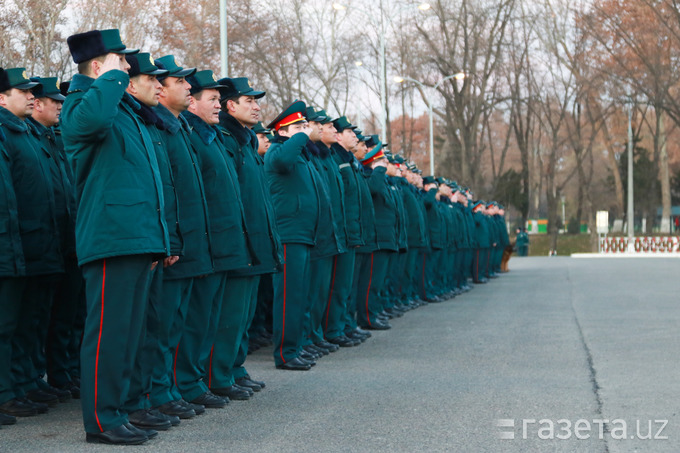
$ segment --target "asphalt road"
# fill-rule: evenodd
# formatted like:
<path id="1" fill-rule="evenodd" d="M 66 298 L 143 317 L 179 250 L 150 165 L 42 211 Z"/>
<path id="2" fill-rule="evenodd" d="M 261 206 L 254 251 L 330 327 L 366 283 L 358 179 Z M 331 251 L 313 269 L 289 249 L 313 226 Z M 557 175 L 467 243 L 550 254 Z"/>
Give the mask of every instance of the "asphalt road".
<path id="1" fill-rule="evenodd" d="M 392 322 L 393 330 L 377 333 L 360 347 L 343 349 L 323 359 L 309 372 L 276 371 L 269 351 L 258 351 L 246 362 L 252 377 L 266 381 L 268 387 L 247 402 L 234 401 L 223 410 L 212 410 L 138 447 L 110 447 L 85 443 L 78 401 L 62 404 L 45 415 L 19 420 L 18 425 L 0 428 L 0 452 L 90 452 L 132 450 L 143 452 L 562 452 L 680 452 L 680 423 L 678 412 L 680 389 L 680 313 L 679 292 L 680 260 L 545 258 L 512 258 L 511 272 L 458 298 L 417 309 Z"/>

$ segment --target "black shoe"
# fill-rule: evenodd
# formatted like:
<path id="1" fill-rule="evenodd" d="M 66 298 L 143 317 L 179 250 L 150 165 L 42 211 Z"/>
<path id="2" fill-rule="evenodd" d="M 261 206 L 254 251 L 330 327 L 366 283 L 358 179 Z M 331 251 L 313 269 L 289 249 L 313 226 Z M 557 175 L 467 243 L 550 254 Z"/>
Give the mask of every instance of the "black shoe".
<path id="1" fill-rule="evenodd" d="M 328 338 L 327 341 L 331 343 L 340 347 L 352 347 L 356 345 L 356 342 L 352 340 L 345 335 L 343 335 L 336 337 L 332 338 Z"/>
<path id="2" fill-rule="evenodd" d="M 147 429 L 158 430 L 162 430 L 162 431 L 170 429 L 172 425 L 170 421 L 164 417 L 159 416 L 161 413 L 157 412 L 158 416 L 147 409 L 140 409 L 128 414 L 129 423 L 143 430 Z"/>
<path id="3" fill-rule="evenodd" d="M 312 362 L 317 361 L 315 360 L 319 358 L 316 354 L 313 354 L 309 353 L 304 350 L 302 350 L 299 355 L 301 358 L 307 361 Z"/>
<path id="4" fill-rule="evenodd" d="M 58 398 L 59 402 L 65 402 L 71 399 L 72 397 L 70 390 L 58 388 L 51 385 L 43 379 L 39 379 L 36 381 L 38 384 L 38 388 L 42 391 L 46 393 L 54 395 Z"/>
<path id="5" fill-rule="evenodd" d="M 0 425 L 12 425 L 17 423 L 17 421 L 16 417 L 4 413 L 0 413 Z"/>
<path id="6" fill-rule="evenodd" d="M 250 393 L 242 388 L 232 385 L 233 386 L 222 388 L 210 388 L 211 392 L 219 396 L 225 396 L 232 400 L 239 400 L 244 401 L 250 399 Z"/>
<path id="7" fill-rule="evenodd" d="M 223 408 L 229 403 L 229 399 L 214 395 L 211 391 L 207 391 L 190 402 L 190 403 L 202 405 L 206 408 L 212 408 L 210 409 L 219 408 Z"/>
<path id="8" fill-rule="evenodd" d="M 248 392 L 250 396 L 253 396 L 254 394 L 254 390 L 248 387 L 244 387 L 234 383 L 233 386 L 237 388 L 239 388 Z"/>
<path id="9" fill-rule="evenodd" d="M 55 407 L 59 402 L 59 398 L 55 395 L 44 391 L 39 389 L 35 389 L 26 393 L 25 397 L 35 403 L 42 403 L 46 404 L 50 407 Z"/>
<path id="10" fill-rule="evenodd" d="M 312 359 L 312 360 L 305 358 L 301 355 L 297 358 L 304 362 L 308 363 L 311 367 L 314 367 L 316 365 L 316 361 Z"/>
<path id="11" fill-rule="evenodd" d="M 358 327 L 353 331 L 368 338 L 370 338 L 372 335 L 370 331 L 362 329 Z"/>
<path id="12" fill-rule="evenodd" d="M 30 400 L 24 397 L 20 398 L 17 398 L 17 400 L 24 404 L 32 407 L 36 409 L 38 414 L 43 414 L 48 412 L 48 405 L 44 403 L 41 403 Z M 0 410 L 2 410 L 1 407 Z"/>
<path id="13" fill-rule="evenodd" d="M 150 439 L 154 438 L 158 436 L 158 432 L 154 430 L 146 429 L 141 429 L 136 427 L 130 423 L 129 422 L 124 424 L 124 425 L 128 430 L 134 434 L 145 435 Z"/>
<path id="14" fill-rule="evenodd" d="M 180 419 L 188 419 L 192 418 L 197 415 L 195 411 L 191 408 L 185 406 L 181 404 L 177 401 L 172 401 L 159 406 L 152 408 L 166 415 L 178 417 Z"/>
<path id="15" fill-rule="evenodd" d="M 262 390 L 263 386 L 250 379 L 246 377 L 238 379 L 235 382 L 238 386 L 250 388 L 253 392 L 258 392 Z"/>
<path id="16" fill-rule="evenodd" d="M 99 443 L 117 445 L 137 445 L 148 441 L 149 437 L 142 433 L 133 433 L 123 425 L 116 428 L 99 433 L 86 433 L 86 441 L 90 443 Z"/>
<path id="17" fill-rule="evenodd" d="M 190 403 L 182 399 L 179 400 L 175 402 L 179 404 L 179 405 L 192 410 L 194 411 L 196 415 L 200 415 L 205 413 L 205 405 Z"/>
<path id="18" fill-rule="evenodd" d="M 340 347 L 338 345 L 330 343 L 326 340 L 322 340 L 314 344 L 320 348 L 325 349 L 332 353 L 333 352 L 337 351 Z"/>
<path id="19" fill-rule="evenodd" d="M 72 382 L 71 382 L 59 387 L 56 387 L 60 390 L 63 390 L 68 391 L 73 399 L 80 399 L 80 388 Z"/>
<path id="20" fill-rule="evenodd" d="M 196 412 L 192 409 L 184 406 L 180 404 L 176 401 L 172 401 L 159 406 L 153 408 L 164 414 L 170 416 L 175 416 L 181 419 L 188 419 L 192 418 L 196 416 Z"/>
<path id="21" fill-rule="evenodd" d="M 276 366 L 277 369 L 290 370 L 305 371 L 311 369 L 311 365 L 309 363 L 298 357 L 297 357 L 285 363 L 277 365 Z"/>
<path id="22" fill-rule="evenodd" d="M 304 346 L 303 349 L 304 349 L 308 352 L 312 352 L 317 354 L 321 354 L 321 356 L 329 355 L 330 353 L 329 351 L 323 348 L 320 348 L 313 344 L 309 344 L 311 345 Z"/>
<path id="23" fill-rule="evenodd" d="M 346 335 L 349 339 L 353 340 L 358 341 L 361 343 L 363 343 L 369 337 L 366 337 L 357 333 L 358 332 L 351 331 L 353 332 L 346 333 Z"/>
<path id="24" fill-rule="evenodd" d="M 12 399 L 0 405 L 0 413 L 15 417 L 21 417 L 34 416 L 38 414 L 37 408 L 32 404 L 27 404 L 18 399 Z"/>
<path id="25" fill-rule="evenodd" d="M 169 421 L 172 426 L 179 426 L 181 422 L 181 421 L 179 417 L 175 415 L 170 415 L 163 413 L 156 409 L 152 409 L 154 408 L 148 410 L 150 414 L 163 420 L 165 420 Z"/>
<path id="26" fill-rule="evenodd" d="M 385 323 L 378 321 L 377 321 L 367 326 L 362 326 L 362 328 L 372 330 L 387 330 L 391 328 L 391 325 L 385 322 Z"/>

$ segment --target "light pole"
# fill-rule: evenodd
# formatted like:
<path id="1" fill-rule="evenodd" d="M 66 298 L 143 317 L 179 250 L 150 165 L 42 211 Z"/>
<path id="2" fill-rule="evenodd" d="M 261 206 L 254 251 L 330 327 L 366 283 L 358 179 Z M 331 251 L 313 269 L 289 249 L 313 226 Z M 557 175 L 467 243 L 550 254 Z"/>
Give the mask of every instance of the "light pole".
<path id="1" fill-rule="evenodd" d="M 634 241 L 634 220 L 633 179 L 633 145 L 632 122 L 632 117 L 633 101 L 631 96 L 629 96 L 628 107 L 628 160 L 627 165 L 628 169 L 627 182 L 627 210 L 628 226 L 627 230 L 628 242 L 628 252 L 635 252 Z"/>
<path id="2" fill-rule="evenodd" d="M 433 132 L 433 104 L 429 97 L 425 94 L 427 86 L 419 81 L 409 77 L 400 77 L 398 76 L 393 78 L 396 83 L 402 83 L 405 81 L 410 81 L 416 83 L 423 91 L 424 99 L 428 106 L 429 124 L 429 145 L 430 167 L 430 174 L 434 176 L 434 155 Z M 454 78 L 457 80 L 465 79 L 466 75 L 463 71 L 455 74 L 447 76 L 442 79 L 433 86 L 435 92 L 439 86 L 445 81 Z"/>
<path id="3" fill-rule="evenodd" d="M 391 140 L 387 135 L 387 114 L 386 71 L 385 40 L 386 42 L 385 20 L 392 22 L 392 19 L 400 13 L 417 5 L 408 5 L 397 9 L 390 14 L 386 15 L 382 5 L 383 0 L 380 0 L 380 20 L 378 20 L 371 10 L 355 6 L 353 8 L 368 16 L 371 20 L 379 29 L 379 49 L 380 71 L 380 87 L 381 109 L 381 135 L 385 141 Z M 331 6 L 337 10 L 346 10 L 348 6 L 335 2 Z M 427 3 L 422 3 L 416 6 L 421 11 L 429 10 L 432 6 Z"/>
<path id="4" fill-rule="evenodd" d="M 228 44 L 227 31 L 227 9 L 226 0 L 220 0 L 219 6 L 220 12 L 220 45 L 221 67 L 221 77 L 228 77 L 228 52 L 227 48 Z"/>

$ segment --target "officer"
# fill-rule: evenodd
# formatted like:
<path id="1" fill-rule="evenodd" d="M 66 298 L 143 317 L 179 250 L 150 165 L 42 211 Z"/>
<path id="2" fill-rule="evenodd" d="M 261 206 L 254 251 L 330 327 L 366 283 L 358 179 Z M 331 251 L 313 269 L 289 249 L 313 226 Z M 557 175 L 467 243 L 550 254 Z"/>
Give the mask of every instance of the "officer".
<path id="1" fill-rule="evenodd" d="M 13 68 L 3 71 L 0 83 L 0 128 L 6 137 L 5 150 L 10 159 L 9 164 L 18 207 L 21 236 L 28 280 L 20 301 L 20 311 L 15 314 L 19 317 L 10 321 L 15 327 L 12 339 L 12 350 L 13 384 L 15 396 L 19 398 L 28 398 L 27 405 L 34 401 L 39 412 L 46 412 L 47 405 L 55 405 L 59 400 L 55 393 L 41 390 L 38 384 L 39 377 L 35 359 L 38 354 L 38 326 L 34 319 L 34 313 L 42 313 L 41 320 L 49 312 L 56 284 L 63 269 L 63 264 L 56 222 L 56 216 L 49 158 L 31 132 L 32 128 L 28 120 L 34 108 L 34 97 L 31 90 L 39 84 L 27 78 L 24 68 Z"/>
<path id="2" fill-rule="evenodd" d="M 332 154 L 338 166 L 344 186 L 344 216 L 346 228 L 347 244 L 347 251 L 339 256 L 334 267 L 334 272 L 338 283 L 334 291 L 334 299 L 330 302 L 341 312 L 347 313 L 348 309 L 343 307 L 350 307 L 355 294 L 353 285 L 356 260 L 356 248 L 365 245 L 362 218 L 363 201 L 361 194 L 361 184 L 365 184 L 362 165 L 353 153 L 360 146 L 360 142 L 355 132 L 356 126 L 352 125 L 344 115 L 332 122 L 336 132 L 336 143 L 331 145 Z M 338 315 L 335 327 L 326 333 L 327 340 L 331 343 L 344 347 L 358 344 L 370 337 L 370 333 L 358 329 L 358 325 L 353 321 L 345 322 L 344 329 Z"/>
<path id="3" fill-rule="evenodd" d="M 186 402 L 174 383 L 173 365 L 176 346 L 180 340 L 195 281 L 206 275 L 213 274 L 213 264 L 210 252 L 210 235 L 208 223 L 208 211 L 198 158 L 191 147 L 188 122 L 180 115 L 190 104 L 190 85 L 185 79 L 196 72 L 196 68 L 184 68 L 177 65 L 174 56 L 168 55 L 155 60 L 155 66 L 169 72 L 156 75 L 162 86 L 159 95 L 159 104 L 152 109 L 162 122 L 160 137 L 171 165 L 177 203 L 178 220 L 184 247 L 182 257 L 173 265 L 163 269 L 162 295 L 164 310 L 157 313 L 160 317 L 155 337 L 157 343 L 156 354 L 151 360 L 151 390 L 148 395 L 151 406 L 165 414 L 186 419 L 206 411 L 204 406 Z"/>
<path id="4" fill-rule="evenodd" d="M 154 268 L 147 306 L 144 314 L 145 324 L 142 329 L 141 338 L 141 346 L 137 353 L 127 400 L 122 408 L 127 412 L 130 423 L 143 429 L 166 430 L 181 423 L 179 417 L 175 415 L 170 416 L 152 409 L 148 396 L 151 391 L 151 377 L 159 346 L 159 339 L 168 322 L 168 312 L 174 307 L 166 305 L 167 300 L 162 293 L 162 286 L 164 269 L 176 263 L 183 251 L 183 245 L 179 228 L 177 203 L 173 177 L 166 149 L 161 139 L 160 128 L 164 127 L 159 117 L 155 114 L 153 107 L 158 106 L 160 90 L 162 86 L 157 79 L 157 75 L 164 75 L 169 72 L 156 67 L 149 53 L 139 53 L 134 55 L 127 55 L 126 60 L 130 66 L 129 70 L 130 82 L 126 90 L 132 101 L 130 105 L 140 118 L 142 123 L 152 142 L 162 182 L 165 207 L 164 213 L 169 232 L 170 248 L 170 256 L 163 260 L 163 264 Z"/>
<path id="5" fill-rule="evenodd" d="M 78 68 L 62 110 L 61 125 L 64 147 L 74 172 L 78 213 L 76 224 L 76 250 L 86 283 L 87 314 L 81 352 L 81 399 L 87 441 L 115 444 L 140 444 L 156 433 L 139 429 L 129 423 L 127 415 L 122 409 L 125 400 L 144 322 L 143 313 L 148 300 L 153 268 L 169 254 L 169 237 L 164 215 L 163 187 L 151 139 L 125 90 L 129 84 L 128 65 L 124 55 L 139 52 L 125 48 L 117 29 L 91 31 L 70 36 L 67 40 L 72 57 Z"/>
<path id="6" fill-rule="evenodd" d="M 271 131 L 265 127 L 259 120 L 252 129 L 255 133 L 258 140 L 258 145 L 257 154 L 263 157 L 270 145 L 269 137 L 268 137 Z"/>
<path id="7" fill-rule="evenodd" d="M 485 209 L 486 203 L 482 200 L 478 200 L 472 204 L 472 209 L 475 227 L 475 235 L 477 247 L 474 254 L 473 271 L 473 281 L 476 283 L 487 283 L 488 279 L 487 275 L 489 250 L 491 246 L 489 227 L 485 213 Z"/>
<path id="8" fill-rule="evenodd" d="M 250 128 L 256 124 L 260 115 L 259 99 L 265 96 L 265 92 L 254 90 L 246 77 L 219 79 L 224 88 L 220 89 L 222 110 L 219 124 L 224 148 L 234 162 L 244 208 L 248 237 L 253 247 L 259 263 L 230 271 L 226 287 L 217 333 L 211 353 L 209 371 L 210 388 L 213 393 L 236 400 L 247 400 L 256 392 L 265 387 L 265 383 L 251 379 L 244 365 L 248 351 L 248 330 L 255 314 L 260 276 L 276 272 L 283 260 L 272 206 L 265 180 L 263 159 L 257 152 L 259 143 L 255 133 Z"/>
<path id="9" fill-rule="evenodd" d="M 360 295 L 366 294 L 363 307 L 358 307 L 357 316 L 357 322 L 363 328 L 371 330 L 386 330 L 392 328 L 389 323 L 378 318 L 385 308 L 387 301 L 384 292 L 391 257 L 399 250 L 399 228 L 397 206 L 397 196 L 387 175 L 395 172 L 394 166 L 390 165 L 382 150 L 382 143 L 378 143 L 364 158 L 361 162 L 369 175 L 368 185 L 371 193 L 375 212 L 375 221 L 376 241 L 378 249 L 371 254 L 369 271 L 371 279 L 361 279 L 357 290 Z"/>
<path id="10" fill-rule="evenodd" d="M 304 116 L 306 105 L 301 101 L 295 101 L 278 115 L 267 127 L 277 132 L 272 144 L 265 155 L 265 170 L 275 211 L 278 230 L 284 253 L 283 271 L 273 275 L 273 322 L 274 360 L 277 368 L 288 370 L 309 370 L 314 362 L 310 362 L 300 357 L 304 322 L 304 311 L 309 299 L 309 287 L 311 250 L 318 234 L 326 234 L 318 230 L 320 205 L 318 187 L 321 182 L 307 155 L 306 147 L 311 131 Z"/>
<path id="11" fill-rule="evenodd" d="M 0 298 L 3 302 L 3 315 L 0 319 L 0 425 L 16 423 L 16 416 L 31 416 L 37 414 L 37 408 L 30 402 L 17 399 L 13 387 L 11 370 L 12 348 L 12 339 L 19 320 L 19 312 L 21 308 L 21 298 L 25 285 L 25 265 L 20 230 L 17 201 L 13 185 L 13 179 L 10 170 L 10 156 L 5 147 L 6 136 L 0 127 L 0 226 L 0 294 Z M 0 80 L 6 83 L 7 75 L 4 69 L 0 68 Z"/>
<path id="12" fill-rule="evenodd" d="M 55 213 L 60 244 L 64 259 L 66 272 L 55 283 L 52 307 L 44 303 L 34 314 L 36 321 L 34 334 L 38 341 L 33 360 L 37 372 L 36 381 L 41 390 L 58 395 L 61 402 L 70 399 L 72 391 L 78 394 L 79 390 L 73 383 L 68 371 L 69 366 L 68 347 L 79 305 L 82 286 L 82 274 L 78 268 L 75 253 L 75 197 L 62 144 L 57 139 L 54 128 L 58 123 L 64 97 L 60 92 L 57 77 L 42 78 L 34 77 L 30 79 L 40 84 L 33 89 L 35 100 L 32 116 L 28 119 L 49 168 L 55 203 Z M 50 386 L 43 378 L 47 370 Z"/>
<path id="13" fill-rule="evenodd" d="M 222 141 L 222 131 L 218 128 L 220 108 L 220 89 L 225 87 L 218 83 L 215 75 L 209 70 L 202 70 L 188 77 L 191 95 L 189 109 L 182 113 L 192 131 L 190 137 L 192 148 L 198 156 L 208 207 L 212 255 L 215 273 L 195 280 L 190 304 L 180 341 L 176 350 L 176 384 L 184 399 L 192 403 L 203 405 L 207 408 L 223 408 L 230 399 L 215 395 L 209 389 L 211 382 L 203 376 L 209 376 L 209 362 L 210 352 L 215 340 L 229 271 L 244 268 L 254 264 L 252 249 L 248 241 L 245 217 L 234 159 L 226 150 Z"/>

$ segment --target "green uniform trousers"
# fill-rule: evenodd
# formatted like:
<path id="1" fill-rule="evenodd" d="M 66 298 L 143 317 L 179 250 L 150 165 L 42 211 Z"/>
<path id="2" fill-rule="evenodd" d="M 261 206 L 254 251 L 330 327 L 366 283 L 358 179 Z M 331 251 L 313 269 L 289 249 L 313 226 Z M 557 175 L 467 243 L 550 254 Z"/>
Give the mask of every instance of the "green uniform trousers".
<path id="1" fill-rule="evenodd" d="M 175 384 L 181 395 L 187 401 L 191 401 L 209 390 L 207 383 L 203 380 L 207 375 L 207 364 L 216 333 L 227 281 L 227 272 L 218 272 L 201 278 L 194 279 L 192 294 L 180 340 L 176 346 L 174 371 L 175 379 Z"/>
<path id="2" fill-rule="evenodd" d="M 302 346 L 306 346 L 319 341 L 323 340 L 323 329 L 322 324 L 325 310 L 330 302 L 330 298 L 332 294 L 334 285 L 336 284 L 335 265 L 338 255 L 316 259 L 311 262 L 310 277 L 309 309 L 305 316 L 305 327 Z"/>
<path id="3" fill-rule="evenodd" d="M 27 283 L 22 298 L 18 324 L 12 342 L 12 369 L 15 392 L 19 394 L 38 389 L 38 380 L 41 380 L 45 372 L 45 358 L 44 351 L 52 303 L 58 282 L 63 274 L 51 274 L 27 277 Z"/>
<path id="4" fill-rule="evenodd" d="M 65 273 L 58 284 L 57 290 L 53 302 L 45 352 L 47 361 L 47 376 L 50 384 L 58 388 L 66 385 L 72 381 L 73 377 L 70 372 L 72 356 L 69 346 L 75 334 L 74 329 L 79 311 L 85 300 L 83 275 L 75 257 L 70 257 L 65 260 Z"/>
<path id="5" fill-rule="evenodd" d="M 309 295 L 310 261 L 310 246 L 305 244 L 289 243 L 283 245 L 285 263 L 281 272 L 273 275 L 273 338 L 274 348 L 273 352 L 275 364 L 280 365 L 300 356 L 304 324 L 305 309 L 308 305 Z"/>
<path id="6" fill-rule="evenodd" d="M 19 315 L 21 311 L 21 300 L 24 290 L 26 282 L 26 278 L 2 277 L 0 280 L 0 301 L 2 301 L 2 316 L 0 316 L 0 405 L 21 395 L 15 395 L 11 370 L 12 362 L 12 340 L 19 322 Z"/>
<path id="7" fill-rule="evenodd" d="M 335 256 L 333 265 L 330 294 L 325 311 L 323 322 L 323 334 L 318 341 L 324 338 L 334 338 L 344 334 L 346 326 L 346 314 L 348 313 L 349 307 L 354 301 L 353 284 L 355 271 L 356 253 L 353 249 L 349 251 Z"/>
<path id="8" fill-rule="evenodd" d="M 383 291 L 391 257 L 395 254 L 395 252 L 379 250 L 364 256 L 366 263 L 362 266 L 365 272 L 359 277 L 357 307 L 357 323 L 361 326 L 370 326 L 377 321 L 377 317 L 384 309 L 381 293 Z"/>
<path id="9" fill-rule="evenodd" d="M 251 301 L 247 321 L 234 362 L 231 373 L 235 381 L 248 376 L 248 372 L 244 366 L 248 353 L 249 341 L 249 332 L 252 325 L 259 302 L 259 296 L 261 276 L 256 276 L 255 288 L 253 294 L 253 298 Z M 266 277 L 271 277 L 268 273 Z"/>
<path id="10" fill-rule="evenodd" d="M 87 310 L 81 352 L 81 395 L 82 413 L 86 432 L 97 433 L 115 428 L 127 422 L 127 414 L 121 409 L 128 394 L 131 375 L 144 323 L 143 313 L 148 302 L 148 296 L 152 273 L 151 268 L 153 258 L 149 255 L 134 255 L 108 258 L 87 263 L 82 268 L 85 281 Z"/>
<path id="11" fill-rule="evenodd" d="M 358 326 L 357 319 L 358 315 L 357 314 L 363 300 L 359 295 L 359 286 L 366 273 L 370 272 L 370 266 L 371 262 L 370 257 L 371 253 L 355 252 L 354 268 L 351 291 L 350 297 L 343 317 L 344 321 L 344 332 L 345 334 L 355 330 Z M 335 338 L 329 335 L 328 334 L 326 338 Z"/>
<path id="12" fill-rule="evenodd" d="M 233 374 L 233 370 L 240 347 L 255 305 L 257 300 L 257 294 L 259 282 L 259 276 L 237 276 L 229 275 L 225 286 L 224 297 L 217 330 L 209 360 L 208 369 L 208 387 L 213 388 L 228 388 L 236 382 Z"/>
<path id="13" fill-rule="evenodd" d="M 191 298 L 194 282 L 194 278 L 163 280 L 162 294 L 164 309 L 158 312 L 159 316 L 166 321 L 158 323 L 156 332 L 151 331 L 147 332 L 147 338 L 155 339 L 158 346 L 152 358 L 151 381 L 151 389 L 149 396 L 151 406 L 156 407 L 172 401 L 181 399 L 181 394 L 174 384 L 174 359 L 176 347 L 180 340 Z"/>

